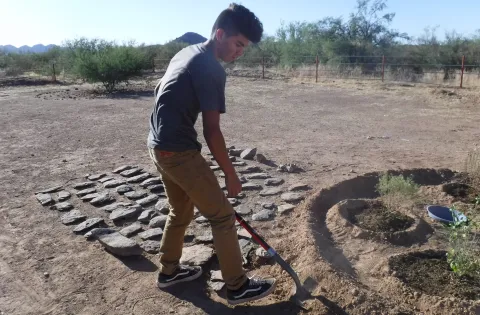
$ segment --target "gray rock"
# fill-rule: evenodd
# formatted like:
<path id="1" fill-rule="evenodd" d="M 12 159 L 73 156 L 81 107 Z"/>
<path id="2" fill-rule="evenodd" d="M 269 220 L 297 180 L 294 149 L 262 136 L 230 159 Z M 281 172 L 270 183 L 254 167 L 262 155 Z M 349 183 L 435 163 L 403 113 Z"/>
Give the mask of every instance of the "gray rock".
<path id="1" fill-rule="evenodd" d="M 237 162 L 233 162 L 232 165 L 235 166 L 246 166 L 247 164 L 246 162 L 242 161 L 235 161 Z"/>
<path id="2" fill-rule="evenodd" d="M 115 255 L 124 257 L 129 256 L 137 256 L 141 255 L 143 251 L 141 247 L 133 240 L 128 238 L 117 232 L 103 235 L 97 237 L 98 241 L 103 245 L 105 249 Z"/>
<path id="3" fill-rule="evenodd" d="M 161 199 L 156 203 L 155 208 L 158 211 L 163 214 L 168 214 L 170 211 L 170 206 L 167 199 Z"/>
<path id="4" fill-rule="evenodd" d="M 136 201 L 136 203 L 142 206 L 148 206 L 153 203 L 157 201 L 160 197 L 157 195 L 155 194 L 151 194 L 146 197 Z"/>
<path id="5" fill-rule="evenodd" d="M 246 197 L 246 194 L 242 192 L 240 193 L 236 196 L 236 199 L 242 199 Z"/>
<path id="6" fill-rule="evenodd" d="M 139 174 L 143 172 L 144 171 L 140 168 L 132 168 L 134 169 L 130 169 L 120 172 L 120 175 L 126 177 L 131 177 Z"/>
<path id="7" fill-rule="evenodd" d="M 90 203 L 91 204 L 94 206 L 102 206 L 104 205 L 112 202 L 115 201 L 115 198 L 108 193 L 104 193 L 91 200 Z"/>
<path id="8" fill-rule="evenodd" d="M 262 207 L 265 209 L 270 210 L 274 210 L 276 207 L 275 203 L 269 202 L 265 202 L 267 203 L 262 203 Z"/>
<path id="9" fill-rule="evenodd" d="M 261 190 L 264 188 L 261 185 L 252 183 L 247 183 L 242 185 L 242 190 L 246 191 Z"/>
<path id="10" fill-rule="evenodd" d="M 228 151 L 229 155 L 236 157 L 240 157 L 242 152 L 244 151 L 241 149 L 237 149 L 233 148 Z"/>
<path id="11" fill-rule="evenodd" d="M 152 228 L 154 229 L 149 229 L 139 234 L 138 234 L 141 239 L 146 240 L 150 239 L 157 238 L 163 235 L 163 231 L 162 228 Z"/>
<path id="12" fill-rule="evenodd" d="M 140 215 L 137 220 L 140 222 L 145 223 L 149 223 L 151 219 L 157 215 L 158 215 L 156 211 L 152 209 L 148 209 L 148 210 L 143 211 Z"/>
<path id="13" fill-rule="evenodd" d="M 273 219 L 273 211 L 264 209 L 266 210 L 261 210 L 261 211 L 253 215 L 252 218 L 253 221 L 267 221 Z"/>
<path id="14" fill-rule="evenodd" d="M 264 183 L 267 186 L 278 186 L 284 183 L 284 180 L 280 178 L 268 178 L 270 179 L 266 179 Z"/>
<path id="15" fill-rule="evenodd" d="M 104 173 L 100 173 L 98 174 L 88 176 L 88 178 L 89 180 L 94 181 L 98 180 L 103 177 L 107 175 Z"/>
<path id="16" fill-rule="evenodd" d="M 302 169 L 295 164 L 291 163 L 287 164 L 278 166 L 277 171 L 281 172 L 294 173 L 300 172 Z"/>
<path id="17" fill-rule="evenodd" d="M 153 185 L 163 184 L 163 183 L 159 177 L 153 177 L 155 178 L 150 178 L 143 181 L 140 185 L 140 187 L 144 188 L 148 188 L 146 187 Z"/>
<path id="18" fill-rule="evenodd" d="M 95 186 L 95 182 L 89 181 L 85 182 L 78 183 L 73 185 L 73 188 L 78 190 L 83 189 L 89 188 Z"/>
<path id="19" fill-rule="evenodd" d="M 228 198 L 229 203 L 233 206 L 235 206 L 239 204 L 239 201 L 235 198 Z"/>
<path id="20" fill-rule="evenodd" d="M 94 199 L 95 198 L 99 197 L 101 195 L 98 193 L 91 193 L 93 194 L 89 194 L 84 196 L 80 198 L 83 201 L 90 201 Z"/>
<path id="21" fill-rule="evenodd" d="M 191 265 L 202 266 L 208 262 L 212 258 L 214 253 L 212 248 L 208 247 L 204 245 L 194 245 L 192 246 L 183 248 L 182 256 L 180 260 L 181 264 Z"/>
<path id="22" fill-rule="evenodd" d="M 72 204 L 69 202 L 60 202 L 62 203 L 58 203 L 50 207 L 50 209 L 55 210 L 57 210 L 61 212 L 65 212 L 70 210 L 74 208 L 73 204 Z"/>
<path id="23" fill-rule="evenodd" d="M 149 225 L 150 228 L 157 228 L 159 227 L 163 229 L 165 226 L 168 219 L 168 215 L 162 215 L 154 217 L 150 220 Z"/>
<path id="24" fill-rule="evenodd" d="M 126 181 L 118 179 L 115 179 L 104 183 L 103 182 L 103 186 L 106 188 L 114 188 L 118 186 L 124 185 Z"/>
<path id="25" fill-rule="evenodd" d="M 249 166 L 243 169 L 238 170 L 238 173 L 243 174 L 255 173 L 262 172 L 262 169 L 260 167 L 256 166 Z"/>
<path id="26" fill-rule="evenodd" d="M 142 211 L 142 207 L 138 205 L 127 207 L 122 207 L 118 208 L 111 213 L 109 217 L 113 221 L 126 219 L 135 218 Z"/>
<path id="27" fill-rule="evenodd" d="M 87 188 L 89 189 L 85 189 L 77 192 L 76 195 L 79 197 L 85 196 L 91 194 L 92 194 L 96 192 L 96 188 Z"/>
<path id="28" fill-rule="evenodd" d="M 282 193 L 281 199 L 285 201 L 285 202 L 289 202 L 293 203 L 298 202 L 304 199 L 304 195 L 299 193 L 284 193 L 283 195 Z"/>
<path id="29" fill-rule="evenodd" d="M 196 241 L 202 243 L 212 243 L 213 241 L 213 235 L 211 231 L 208 231 L 202 235 L 195 238 Z"/>
<path id="30" fill-rule="evenodd" d="M 259 247 L 256 251 L 255 253 L 257 257 L 264 259 L 269 259 L 273 257 L 273 255 L 266 251 L 261 247 Z"/>
<path id="31" fill-rule="evenodd" d="M 249 240 L 245 239 L 239 239 L 239 245 L 242 253 L 243 263 L 244 265 L 248 264 L 248 257 L 250 253 L 255 247 Z"/>
<path id="32" fill-rule="evenodd" d="M 213 271 L 212 269 L 211 274 L 210 280 L 214 282 L 219 281 L 223 281 L 223 278 L 221 270 L 217 270 Z"/>
<path id="33" fill-rule="evenodd" d="M 115 233 L 116 232 L 114 229 L 108 228 L 94 228 L 85 234 L 84 237 L 89 240 L 98 238 L 98 236 Z"/>
<path id="34" fill-rule="evenodd" d="M 152 240 L 146 240 L 140 244 L 140 247 L 146 252 L 152 254 L 156 254 L 160 252 L 161 244 L 161 242 Z"/>
<path id="35" fill-rule="evenodd" d="M 164 185 L 162 184 L 158 184 L 154 185 L 151 185 L 146 188 L 152 193 L 160 193 L 165 191 Z"/>
<path id="36" fill-rule="evenodd" d="M 303 191 L 308 190 L 310 189 L 309 185 L 301 183 L 297 183 L 292 185 L 288 188 L 288 190 L 293 192 L 296 191 Z"/>
<path id="37" fill-rule="evenodd" d="M 210 169 L 213 171 L 217 171 L 221 169 L 220 166 L 216 165 L 212 166 L 210 166 Z"/>
<path id="38" fill-rule="evenodd" d="M 252 213 L 252 209 L 246 205 L 242 205 L 238 207 L 235 210 L 238 214 L 243 215 L 247 215 L 251 213 Z"/>
<path id="39" fill-rule="evenodd" d="M 71 193 L 67 191 L 62 191 L 58 193 L 58 201 L 60 201 L 60 202 L 68 200 L 71 196 Z"/>
<path id="40" fill-rule="evenodd" d="M 295 209 L 295 205 L 287 204 L 283 204 L 278 207 L 278 211 L 280 215 L 285 215 L 289 213 Z"/>
<path id="41" fill-rule="evenodd" d="M 266 173 L 254 173 L 252 174 L 246 176 L 246 177 L 248 180 L 261 179 L 266 179 L 272 177 Z"/>
<path id="42" fill-rule="evenodd" d="M 147 179 L 151 177 L 152 175 L 148 173 L 142 173 L 142 174 L 131 177 L 128 180 L 127 178 L 127 183 L 137 183 L 142 182 Z"/>
<path id="43" fill-rule="evenodd" d="M 131 200 L 136 200 L 144 198 L 149 194 L 147 192 L 142 190 L 143 191 L 131 191 L 124 194 L 125 197 Z"/>
<path id="44" fill-rule="evenodd" d="M 225 284 L 224 282 L 218 281 L 209 281 L 208 284 L 210 288 L 216 292 L 219 292 L 224 288 Z"/>
<path id="45" fill-rule="evenodd" d="M 59 186 L 55 186 L 47 188 L 43 190 L 41 190 L 35 193 L 36 194 L 42 194 L 53 193 L 58 191 L 64 188 L 63 187 L 62 185 L 61 185 L 57 185 Z"/>
<path id="46" fill-rule="evenodd" d="M 124 165 L 122 166 L 121 166 L 113 170 L 113 173 L 117 173 L 117 174 L 127 170 L 129 170 L 136 167 L 132 166 L 126 165 Z"/>
<path id="47" fill-rule="evenodd" d="M 143 228 L 140 223 L 136 222 L 120 230 L 119 233 L 127 237 L 130 237 L 134 235 L 143 230 Z"/>
<path id="48" fill-rule="evenodd" d="M 62 216 L 61 215 L 60 221 L 61 219 L 62 224 L 67 225 L 79 222 L 80 221 L 82 221 L 86 219 L 86 215 L 82 214 L 80 211 L 76 210 L 73 210 L 68 213 Z"/>
<path id="49" fill-rule="evenodd" d="M 260 163 L 264 163 L 268 161 L 266 157 L 262 154 L 256 154 L 255 156 L 255 160 Z"/>
<path id="50" fill-rule="evenodd" d="M 271 188 L 264 190 L 260 192 L 260 196 L 272 196 L 280 194 L 283 192 L 281 188 L 275 187 L 277 188 Z"/>
<path id="51" fill-rule="evenodd" d="M 104 177 L 98 180 L 98 182 L 103 183 L 110 181 L 115 179 L 116 178 L 109 176 L 105 176 L 107 177 Z"/>
<path id="52" fill-rule="evenodd" d="M 126 193 L 134 190 L 134 188 L 130 185 L 124 184 L 126 185 L 122 185 L 117 187 L 116 188 L 117 193 L 121 194 L 125 194 Z"/>
<path id="53" fill-rule="evenodd" d="M 196 217 L 195 222 L 196 222 L 200 224 L 208 223 L 209 221 L 208 219 L 203 216 L 201 216 L 197 218 Z"/>
<path id="54" fill-rule="evenodd" d="M 257 149 L 255 148 L 251 148 L 244 150 L 240 155 L 240 157 L 243 159 L 249 160 L 253 160 L 257 152 Z"/>
<path id="55" fill-rule="evenodd" d="M 103 207 L 100 209 L 108 213 L 110 213 L 117 209 L 121 207 L 125 207 L 130 206 L 133 204 L 129 202 L 116 202 L 118 203 L 114 203 Z"/>
<path id="56" fill-rule="evenodd" d="M 51 195 L 47 193 L 40 193 L 36 195 L 36 198 L 38 201 L 42 206 L 46 206 L 51 204 L 55 202 L 54 201 Z"/>
<path id="57" fill-rule="evenodd" d="M 84 234 L 85 233 L 89 230 L 98 226 L 103 223 L 104 223 L 104 219 L 100 218 L 92 218 L 88 219 L 76 226 L 73 231 L 75 233 L 80 233 Z"/>

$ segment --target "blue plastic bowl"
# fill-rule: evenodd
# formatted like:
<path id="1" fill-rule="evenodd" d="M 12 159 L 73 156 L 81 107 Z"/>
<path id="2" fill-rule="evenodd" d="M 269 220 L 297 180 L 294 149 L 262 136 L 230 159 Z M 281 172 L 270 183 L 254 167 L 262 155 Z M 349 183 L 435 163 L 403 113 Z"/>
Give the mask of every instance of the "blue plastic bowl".
<path id="1" fill-rule="evenodd" d="M 433 205 L 429 205 L 431 206 L 427 206 L 427 211 L 430 217 L 431 217 L 436 220 L 446 223 L 453 223 L 456 221 L 463 222 L 461 221 L 466 222 L 467 218 L 463 213 L 456 210 L 453 210 L 447 207 L 443 206 Z"/>

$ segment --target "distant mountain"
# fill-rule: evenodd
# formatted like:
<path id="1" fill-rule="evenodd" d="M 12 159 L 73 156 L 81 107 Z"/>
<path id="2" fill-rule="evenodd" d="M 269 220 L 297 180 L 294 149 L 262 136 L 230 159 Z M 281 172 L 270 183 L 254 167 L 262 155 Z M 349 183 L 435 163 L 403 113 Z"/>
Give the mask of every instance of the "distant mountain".
<path id="1" fill-rule="evenodd" d="M 201 43 L 207 40 L 206 38 L 196 33 L 192 32 L 188 32 L 183 35 L 175 39 L 174 42 L 183 42 L 191 45 Z"/>
<path id="2" fill-rule="evenodd" d="M 9 53 L 43 53 L 57 46 L 55 45 L 47 45 L 47 46 L 40 44 L 38 44 L 31 47 L 25 45 L 18 48 L 14 46 L 10 45 L 6 45 L 4 46 L 0 45 L 0 51 L 3 51 Z"/>

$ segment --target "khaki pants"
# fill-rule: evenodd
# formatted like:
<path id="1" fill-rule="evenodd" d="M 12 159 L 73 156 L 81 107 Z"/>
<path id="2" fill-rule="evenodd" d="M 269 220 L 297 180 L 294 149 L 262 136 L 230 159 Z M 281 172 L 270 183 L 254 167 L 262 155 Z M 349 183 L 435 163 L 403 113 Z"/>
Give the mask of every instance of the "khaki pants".
<path id="1" fill-rule="evenodd" d="M 181 257 L 185 232 L 193 217 L 195 204 L 201 214 L 208 219 L 211 225 L 214 245 L 224 280 L 228 288 L 234 290 L 243 285 L 247 279 L 242 263 L 241 251 L 235 226 L 235 217 L 233 208 L 221 188 L 213 172 L 198 150 L 193 150 L 182 152 L 163 152 L 149 148 L 149 154 L 157 169 L 160 173 L 171 209 L 165 226 L 160 248 L 161 256 L 160 260 L 161 266 L 160 271 L 167 275 L 173 273 L 178 264 Z"/>

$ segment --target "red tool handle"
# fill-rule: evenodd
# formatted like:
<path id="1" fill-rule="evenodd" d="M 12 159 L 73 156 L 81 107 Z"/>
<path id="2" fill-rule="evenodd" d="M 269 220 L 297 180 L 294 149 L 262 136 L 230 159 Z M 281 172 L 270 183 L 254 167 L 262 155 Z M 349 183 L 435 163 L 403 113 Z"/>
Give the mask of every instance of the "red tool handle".
<path id="1" fill-rule="evenodd" d="M 262 237 L 258 235 L 254 229 L 236 212 L 235 211 L 235 215 L 237 220 L 241 226 L 245 229 L 251 234 L 253 239 L 268 252 L 272 254 L 272 255 L 276 255 L 277 254 L 274 249 L 270 247 Z"/>

